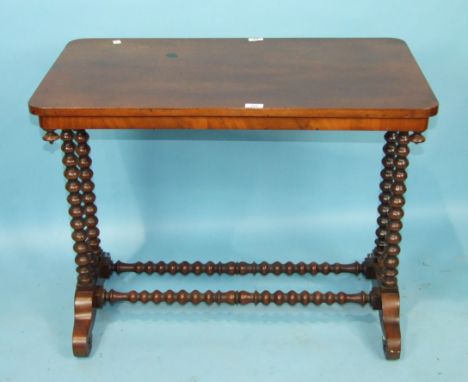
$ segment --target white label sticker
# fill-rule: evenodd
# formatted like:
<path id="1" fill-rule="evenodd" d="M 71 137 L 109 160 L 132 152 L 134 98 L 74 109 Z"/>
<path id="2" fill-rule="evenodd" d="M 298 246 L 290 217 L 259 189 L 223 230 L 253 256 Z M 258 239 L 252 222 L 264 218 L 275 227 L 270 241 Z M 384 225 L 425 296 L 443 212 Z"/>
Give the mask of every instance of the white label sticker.
<path id="1" fill-rule="evenodd" d="M 115 45 L 121 44 L 121 40 L 114 40 L 111 42 Z"/>
<path id="2" fill-rule="evenodd" d="M 265 39 L 262 37 L 250 37 L 252 38 L 248 38 L 249 43 L 250 42 L 255 42 L 262 41 Z"/>
<path id="3" fill-rule="evenodd" d="M 264 105 L 265 104 L 259 103 L 245 103 L 245 108 L 248 109 L 263 109 Z"/>

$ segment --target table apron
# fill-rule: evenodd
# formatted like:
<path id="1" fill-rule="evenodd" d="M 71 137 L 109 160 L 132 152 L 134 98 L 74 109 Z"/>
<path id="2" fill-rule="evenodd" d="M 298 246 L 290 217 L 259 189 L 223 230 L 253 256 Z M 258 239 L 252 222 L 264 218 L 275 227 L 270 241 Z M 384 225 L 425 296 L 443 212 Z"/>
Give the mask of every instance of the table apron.
<path id="1" fill-rule="evenodd" d="M 428 118 L 316 118 L 304 117 L 300 118 L 292 117 L 174 117 L 167 116 L 137 117 L 108 116 L 92 117 L 63 116 L 57 117 L 43 117 L 39 118 L 41 127 L 48 130 L 59 129 L 65 130 L 72 129 L 193 129 L 248 130 L 351 130 L 374 131 L 409 131 L 420 132 L 426 130 L 428 123 Z"/>

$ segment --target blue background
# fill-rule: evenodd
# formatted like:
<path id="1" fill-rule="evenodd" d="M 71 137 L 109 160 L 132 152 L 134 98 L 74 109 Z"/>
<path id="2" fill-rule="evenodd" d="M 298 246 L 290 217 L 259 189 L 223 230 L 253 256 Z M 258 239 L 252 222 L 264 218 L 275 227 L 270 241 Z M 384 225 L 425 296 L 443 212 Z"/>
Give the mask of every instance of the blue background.
<path id="1" fill-rule="evenodd" d="M 51 1 L 1 1 L 0 13 L 0 127 L 0 270 L 0 381 L 79 381 L 92 380 L 229 381 L 392 380 L 457 381 L 468 375 L 467 265 L 468 231 L 467 113 L 468 97 L 468 3 L 464 1 L 253 1 Z M 86 37 L 398 37 L 407 41 L 440 102 L 440 114 L 431 120 L 424 145 L 412 146 L 400 270 L 404 348 L 400 362 L 385 362 L 381 349 L 381 334 L 377 312 L 353 306 L 291 307 L 216 307 L 117 305 L 99 311 L 94 331 L 94 351 L 89 359 L 73 358 L 70 343 L 75 275 L 59 146 L 43 143 L 36 119 L 29 115 L 26 102 L 68 40 Z M 382 140 L 382 133 L 169 131 L 147 132 L 91 132 L 102 242 L 117 260 L 285 260 L 352 261 L 363 258 L 373 248 Z M 368 281 L 345 276 L 312 277 L 140 277 L 116 276 L 108 285 L 117 289 L 309 289 L 358 291 L 370 289 Z"/>

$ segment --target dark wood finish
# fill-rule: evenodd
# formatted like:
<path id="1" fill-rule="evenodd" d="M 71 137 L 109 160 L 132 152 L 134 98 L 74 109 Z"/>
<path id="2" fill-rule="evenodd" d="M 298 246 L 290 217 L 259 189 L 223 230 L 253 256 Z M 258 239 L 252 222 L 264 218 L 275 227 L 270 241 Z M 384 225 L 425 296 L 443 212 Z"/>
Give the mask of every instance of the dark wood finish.
<path id="1" fill-rule="evenodd" d="M 409 143 L 419 144 L 425 141 L 424 137 L 417 133 L 410 135 L 406 132 L 386 132 L 385 137 L 386 142 L 383 149 L 385 155 L 382 161 L 383 167 L 381 174 L 382 181 L 380 185 L 381 192 L 379 196 L 380 204 L 378 208 L 379 216 L 377 220 L 378 227 L 376 233 L 375 248 L 362 265 L 362 269 L 367 278 L 375 279 L 381 302 L 380 313 L 381 321 L 384 334 L 383 338 L 385 355 L 389 359 L 398 359 L 401 351 L 401 336 L 399 324 L 399 294 L 397 280 L 401 239 L 402 219 L 404 215 L 403 207 L 405 203 L 404 194 L 406 190 L 406 185 L 409 149 Z"/>
<path id="2" fill-rule="evenodd" d="M 216 263 L 211 261 L 204 263 L 198 261 L 193 263 L 186 261 L 178 263 L 174 261 L 170 262 L 159 261 L 158 263 L 150 261 L 146 262 L 126 263 L 118 261 L 113 266 L 113 270 L 117 273 L 128 272 L 143 273 L 150 274 L 157 273 L 161 275 L 168 273 L 172 275 L 179 274 L 185 275 L 191 273 L 198 275 L 203 274 L 211 275 L 218 274 L 236 275 L 257 274 L 266 275 L 271 274 L 278 275 L 285 274 L 290 275 L 295 274 L 306 275 L 304 274 L 316 275 L 320 273 L 326 275 L 332 273 L 336 274 L 345 273 L 352 273 L 358 276 L 362 271 L 362 264 L 358 262 L 347 264 L 336 263 L 332 264 L 326 262 L 322 263 L 313 262 L 309 263 L 301 262 L 297 263 L 289 262 L 284 263 L 278 262 L 271 263 L 265 262 L 256 263 L 238 262 L 233 261 L 224 263 L 220 262 Z"/>
<path id="3" fill-rule="evenodd" d="M 93 173 L 91 169 L 90 147 L 87 143 L 89 137 L 86 131 L 65 131 L 60 135 L 63 141 L 62 150 L 64 154 L 63 161 L 65 168 L 64 175 L 67 180 L 65 188 L 69 193 L 67 199 L 70 205 L 69 212 L 71 219 L 70 224 L 73 230 L 72 237 L 75 243 L 73 247 L 76 254 L 75 261 L 77 265 L 78 281 L 78 286 L 89 286 L 97 279 L 97 265 L 101 252 L 100 246 L 99 231 L 97 227 L 98 221 L 96 214 L 97 209 L 95 203 L 94 184 L 92 180 Z"/>
<path id="4" fill-rule="evenodd" d="M 156 290 L 152 292 L 145 291 L 139 292 L 135 291 L 125 292 L 120 292 L 113 290 L 108 291 L 104 291 L 104 300 L 111 303 L 124 301 L 128 301 L 134 303 L 138 301 L 143 303 L 152 302 L 156 304 L 164 302 L 168 304 L 177 303 L 182 304 L 191 303 L 196 305 L 204 301 L 208 306 L 214 303 L 219 304 L 241 305 L 252 304 L 260 304 L 267 305 L 272 304 L 281 305 L 287 303 L 290 305 L 302 304 L 303 305 L 313 304 L 318 305 L 325 303 L 329 305 L 336 303 L 340 304 L 351 303 L 359 304 L 363 306 L 371 302 L 372 298 L 370 294 L 363 291 L 353 294 L 349 294 L 342 292 L 335 293 L 331 292 L 323 293 L 319 291 L 311 292 L 306 291 L 298 292 L 294 291 L 284 292 L 279 290 L 275 292 L 263 291 L 262 292 L 256 291 L 252 292 L 244 291 L 210 291 L 200 292 L 197 290 L 189 292 L 183 290 L 175 292 L 171 290 L 165 291 Z"/>
<path id="5" fill-rule="evenodd" d="M 388 360 L 395 360 L 400 358 L 401 346 L 401 336 L 399 320 L 400 318 L 400 302 L 399 293 L 396 291 L 390 292 L 386 291 L 381 293 L 381 300 L 382 308 L 381 306 L 380 316 L 383 333 L 383 347 L 385 355 Z"/>
<path id="6" fill-rule="evenodd" d="M 385 244 L 383 254 L 377 261 L 382 261 L 382 274 L 381 276 L 382 286 L 388 289 L 397 289 L 398 259 L 397 255 L 401 252 L 399 244 L 401 240 L 400 230 L 402 229 L 403 207 L 405 203 L 404 194 L 406 190 L 405 181 L 407 177 L 406 169 L 409 163 L 407 157 L 409 153 L 409 138 L 407 133 L 399 133 L 396 138 L 397 144 L 394 150 L 395 156 L 393 160 L 386 164 L 391 172 L 392 176 L 391 186 L 389 190 L 384 196 L 388 204 L 386 226 L 384 231 L 385 235 Z"/>
<path id="7" fill-rule="evenodd" d="M 378 208 L 379 213 L 379 217 L 377 221 L 378 225 L 378 228 L 376 232 L 377 237 L 376 242 L 376 246 L 374 250 L 375 257 L 382 257 L 385 250 L 386 244 L 387 226 L 389 221 L 388 214 L 390 210 L 389 202 L 392 197 L 393 177 L 394 164 L 396 148 L 397 133 L 393 132 L 387 132 L 385 136 L 386 143 L 383 149 L 385 155 L 382 161 L 383 167 L 381 174 L 382 181 L 380 185 L 381 192 L 379 196 L 380 204 Z"/>
<path id="8" fill-rule="evenodd" d="M 97 212 L 97 208 L 95 204 L 94 184 L 92 180 L 93 174 L 91 167 L 90 148 L 88 144 L 89 134 L 85 131 L 63 131 L 60 136 L 63 142 L 61 148 L 64 154 L 62 162 L 65 166 L 64 175 L 67 180 L 65 188 L 69 193 L 67 199 L 70 205 L 69 212 L 71 219 L 70 224 L 73 231 L 71 235 L 74 242 L 73 248 L 76 254 L 75 261 L 77 268 L 77 285 L 75 295 L 75 318 L 72 339 L 73 353 L 77 356 L 87 356 L 91 350 L 92 340 L 92 329 L 94 321 L 96 304 L 95 296 L 103 279 L 108 277 L 112 274 L 110 256 L 103 252 L 100 246 Z M 46 135 L 46 141 L 53 142 L 59 138 L 49 132 Z"/>
<path id="9" fill-rule="evenodd" d="M 399 293 L 397 280 L 409 150 L 409 144 L 425 142 L 420 133 L 427 128 L 428 118 L 437 112 L 437 101 L 404 42 L 393 39 L 268 39 L 258 42 L 249 42 L 244 39 L 161 39 L 126 39 L 117 44 L 108 39 L 73 40 L 66 48 L 30 100 L 30 111 L 39 116 L 40 124 L 46 131 L 43 140 L 52 143 L 61 138 L 74 251 L 78 277 L 75 298 L 75 318 L 72 341 L 74 355 L 89 356 L 92 340 L 92 328 L 97 309 L 107 302 L 133 302 L 212 304 L 332 304 L 357 303 L 380 311 L 386 359 L 398 359 L 401 351 L 401 336 L 399 322 Z M 87 129 L 112 129 L 140 128 L 233 129 L 358 130 L 386 130 L 381 179 L 375 247 L 364 261 L 347 264 L 306 262 L 225 262 L 113 262 L 101 247 Z M 304 275 L 351 273 L 373 279 L 373 287 L 369 293 L 270 291 L 161 291 L 121 292 L 104 289 L 103 282 L 114 273 L 131 272 L 153 274 L 214 274 L 243 275 L 247 274 Z M 263 109 L 244 108 L 245 103 L 263 103 Z"/>
<path id="10" fill-rule="evenodd" d="M 427 119 L 438 111 L 437 101 L 405 43 L 396 39 L 267 39 L 257 42 L 250 42 L 246 39 L 123 39 L 120 44 L 114 44 L 112 39 L 84 39 L 70 42 L 60 56 L 29 102 L 30 111 L 40 117 L 41 126 L 47 129 L 134 128 L 246 129 L 396 130 L 421 131 L 427 129 Z M 263 109 L 247 109 L 245 103 L 256 103 L 265 105 Z"/>
<path id="11" fill-rule="evenodd" d="M 397 280 L 401 238 L 402 220 L 404 214 L 403 207 L 405 203 L 404 194 L 406 190 L 405 182 L 407 178 L 409 147 L 410 142 L 420 143 L 425 140 L 418 134 L 411 137 L 405 132 L 400 132 L 396 134 L 386 134 L 387 142 L 384 149 L 386 156 L 383 161 L 384 166 L 383 175 L 384 180 L 381 184 L 382 193 L 380 199 L 382 203 L 379 213 L 385 217 L 379 221 L 380 227 L 377 233 L 379 237 L 377 243 L 382 249 L 378 249 L 376 261 L 378 265 L 377 276 L 381 286 L 381 299 L 382 309 L 380 313 L 384 336 L 383 342 L 386 358 L 391 360 L 400 358 L 401 344 L 401 337 L 399 321 L 399 296 Z"/>
<path id="12" fill-rule="evenodd" d="M 89 355 L 92 347 L 92 330 L 96 314 L 95 308 L 93 304 L 94 298 L 94 288 L 87 290 L 78 287 L 75 293 L 74 308 L 74 322 L 72 338 L 72 346 L 73 354 L 78 357 L 85 357 Z"/>

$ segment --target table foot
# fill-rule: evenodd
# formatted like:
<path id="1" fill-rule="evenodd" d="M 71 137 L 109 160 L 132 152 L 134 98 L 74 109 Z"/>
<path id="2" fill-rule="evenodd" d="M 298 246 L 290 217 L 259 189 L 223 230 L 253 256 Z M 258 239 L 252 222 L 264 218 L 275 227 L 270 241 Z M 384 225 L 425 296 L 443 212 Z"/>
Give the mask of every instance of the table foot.
<path id="1" fill-rule="evenodd" d="M 399 319 L 400 313 L 399 315 L 400 300 L 398 291 L 392 292 L 383 292 L 381 294 L 381 300 L 382 308 L 380 312 L 380 317 L 383 333 L 383 347 L 386 359 L 391 360 L 396 360 L 400 358 L 401 346 L 401 336 Z"/>
<path id="2" fill-rule="evenodd" d="M 93 305 L 94 290 L 77 290 L 75 295 L 74 312 L 74 324 L 72 338 L 72 342 L 73 354 L 78 357 L 85 357 L 89 355 L 92 347 L 92 331 L 95 315 L 95 309 Z"/>
<path id="3" fill-rule="evenodd" d="M 73 354 L 78 357 L 85 357 L 90 354 L 92 346 L 92 332 L 97 308 L 101 308 L 104 303 L 104 290 L 100 282 L 99 283 L 90 288 L 85 288 L 77 287 L 74 304 L 74 324 L 72 336 L 72 344 Z"/>

